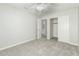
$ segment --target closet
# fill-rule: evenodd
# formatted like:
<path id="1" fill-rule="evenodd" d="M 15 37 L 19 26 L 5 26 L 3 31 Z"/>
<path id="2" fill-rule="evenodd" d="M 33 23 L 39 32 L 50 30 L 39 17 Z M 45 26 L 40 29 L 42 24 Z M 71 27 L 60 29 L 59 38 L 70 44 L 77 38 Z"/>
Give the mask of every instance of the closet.
<path id="1" fill-rule="evenodd" d="M 50 39 L 57 39 L 58 37 L 58 18 L 56 17 L 54 18 L 50 18 Z"/>

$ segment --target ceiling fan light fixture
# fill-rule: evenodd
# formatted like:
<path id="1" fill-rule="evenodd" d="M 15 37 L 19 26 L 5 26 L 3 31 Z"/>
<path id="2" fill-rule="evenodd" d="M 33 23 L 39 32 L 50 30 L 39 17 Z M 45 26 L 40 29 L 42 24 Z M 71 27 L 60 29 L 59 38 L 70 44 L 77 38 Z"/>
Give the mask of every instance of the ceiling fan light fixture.
<path id="1" fill-rule="evenodd" d="M 42 11 L 44 8 L 45 10 L 45 8 L 41 6 L 40 8 L 39 6 L 35 8 L 39 11 Z"/>

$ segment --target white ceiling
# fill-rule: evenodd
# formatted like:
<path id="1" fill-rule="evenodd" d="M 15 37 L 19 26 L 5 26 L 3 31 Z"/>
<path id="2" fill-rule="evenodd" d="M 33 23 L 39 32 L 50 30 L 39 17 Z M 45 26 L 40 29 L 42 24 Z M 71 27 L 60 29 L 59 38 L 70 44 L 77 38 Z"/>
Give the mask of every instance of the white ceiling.
<path id="1" fill-rule="evenodd" d="M 77 7 L 79 6 L 79 3 L 60 3 L 56 4 L 56 7 L 54 7 L 58 10 L 61 10 L 70 8 Z"/>
<path id="2" fill-rule="evenodd" d="M 54 11 L 59 11 L 64 10 L 69 8 L 78 7 L 79 5 L 79 3 L 52 3 L 52 7 L 51 5 L 50 8 L 46 11 L 51 12 L 51 10 Z M 31 7 L 30 4 L 31 3 L 10 3 L 9 5 L 16 7 L 16 8 L 25 9 L 24 7 L 28 7 L 27 8 Z M 31 10 L 31 12 L 35 12 L 33 11 Z M 33 3 L 32 2 L 32 4 L 33 4 Z"/>
<path id="3" fill-rule="evenodd" d="M 69 8 L 79 6 L 79 3 L 53 3 L 54 4 L 50 7 L 52 8 L 56 8 L 54 9 L 60 10 Z M 11 5 L 18 8 L 24 9 L 24 7 L 28 7 L 29 5 L 28 4 L 30 3 L 10 3 L 10 5 Z M 33 3 L 32 2 L 32 4 L 33 4 Z"/>

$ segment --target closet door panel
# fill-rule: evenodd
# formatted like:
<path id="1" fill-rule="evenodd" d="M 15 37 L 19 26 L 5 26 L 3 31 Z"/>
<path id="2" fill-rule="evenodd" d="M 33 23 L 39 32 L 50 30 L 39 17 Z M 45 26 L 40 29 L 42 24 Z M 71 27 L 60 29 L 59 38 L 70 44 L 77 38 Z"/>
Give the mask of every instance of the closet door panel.
<path id="1" fill-rule="evenodd" d="M 58 19 L 58 40 L 61 41 L 65 42 L 69 42 L 69 16 L 59 16 Z"/>

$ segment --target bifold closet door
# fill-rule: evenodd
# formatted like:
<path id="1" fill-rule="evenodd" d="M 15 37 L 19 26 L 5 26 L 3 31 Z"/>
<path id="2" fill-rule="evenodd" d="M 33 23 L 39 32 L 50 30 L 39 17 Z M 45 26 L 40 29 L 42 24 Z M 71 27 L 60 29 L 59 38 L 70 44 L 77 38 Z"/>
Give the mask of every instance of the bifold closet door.
<path id="1" fill-rule="evenodd" d="M 58 40 L 64 42 L 69 42 L 69 16 L 59 16 L 58 19 Z"/>

